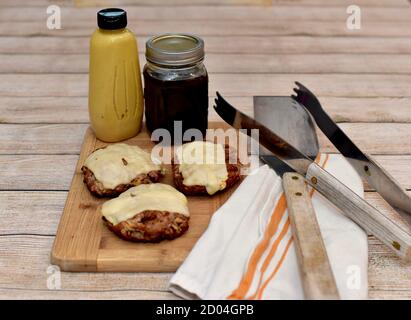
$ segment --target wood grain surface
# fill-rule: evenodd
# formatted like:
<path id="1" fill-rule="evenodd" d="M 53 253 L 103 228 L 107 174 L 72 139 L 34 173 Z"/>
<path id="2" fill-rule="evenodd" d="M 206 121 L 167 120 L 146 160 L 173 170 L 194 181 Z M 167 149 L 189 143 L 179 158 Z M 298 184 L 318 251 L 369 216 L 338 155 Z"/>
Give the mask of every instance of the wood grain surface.
<path id="1" fill-rule="evenodd" d="M 356 0 L 362 11 L 362 30 L 347 31 L 345 27 L 346 9 L 354 1 L 346 0 L 109 0 L 110 5 L 128 7 L 130 26 L 137 35 L 140 53 L 144 53 L 144 44 L 148 36 L 158 32 L 185 31 L 199 34 L 205 39 L 207 63 L 210 73 L 210 96 L 218 89 L 236 106 L 251 114 L 253 95 L 269 94 L 276 95 L 290 94 L 293 81 L 299 80 L 320 96 L 322 104 L 348 135 L 365 150 L 373 155 L 407 189 L 411 189 L 410 101 L 411 97 L 411 49 L 410 26 L 411 6 L 408 0 Z M 166 289 L 171 273 L 133 273 L 127 274 L 61 273 L 61 290 L 49 290 L 47 286 L 49 255 L 88 121 L 87 104 L 87 60 L 89 36 L 95 27 L 96 0 L 2 0 L 0 6 L 0 109 L 0 215 L 4 222 L 0 226 L 0 298 L 44 299 L 59 298 L 174 298 Z M 369 237 L 369 295 L 371 299 L 411 299 L 411 266 L 400 261 L 377 240 Z M 62 9 L 62 30 L 46 30 L 46 6 L 57 3 Z M 388 213 L 390 209 L 378 195 L 367 186 L 366 199 L 376 207 Z M 320 140 L 322 152 L 336 152 L 322 135 Z M 209 118 L 216 120 L 217 116 L 212 111 Z M 177 18 L 175 11 L 182 12 Z M 69 19 L 74 14 L 78 19 Z"/>

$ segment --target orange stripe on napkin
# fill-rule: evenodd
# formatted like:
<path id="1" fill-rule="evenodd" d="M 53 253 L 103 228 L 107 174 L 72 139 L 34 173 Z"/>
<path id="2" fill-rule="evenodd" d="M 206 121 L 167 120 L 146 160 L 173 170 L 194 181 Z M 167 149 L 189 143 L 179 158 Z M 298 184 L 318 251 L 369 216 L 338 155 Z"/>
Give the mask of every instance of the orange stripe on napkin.
<path id="1" fill-rule="evenodd" d="M 290 237 L 282 255 L 276 267 L 267 280 L 258 292 L 257 299 L 260 300 L 265 289 L 269 283 L 274 277 L 277 273 L 286 257 L 290 246 L 293 241 L 293 237 Z"/>
<path id="2" fill-rule="evenodd" d="M 261 299 L 261 297 L 265 289 L 271 280 L 274 278 L 282 264 L 283 260 L 284 260 L 288 252 L 289 246 L 290 246 L 292 241 L 289 241 L 289 244 L 287 244 L 286 248 L 285 248 L 281 258 L 273 272 L 269 277 L 264 283 L 260 290 L 260 284 L 258 285 L 257 290 L 257 299 Z M 329 154 L 326 154 L 325 158 L 323 162 L 320 166 L 324 169 L 329 159 Z M 316 189 L 312 188 L 310 192 L 310 197 L 312 197 Z M 264 276 L 262 275 L 264 274 L 260 275 L 260 279 Z M 319 160 L 317 155 L 316 162 Z M 292 236 L 290 240 L 292 240 L 294 236 Z M 279 245 L 274 249 L 276 250 L 278 246 Z M 288 221 L 289 223 L 289 218 Z"/>
<path id="3" fill-rule="evenodd" d="M 268 226 L 267 227 L 262 240 L 257 246 L 252 255 L 250 260 L 248 264 L 247 270 L 241 281 L 239 286 L 227 299 L 243 299 L 248 291 L 253 279 L 258 262 L 265 251 L 269 245 L 271 239 L 276 232 L 279 224 L 281 220 L 286 209 L 286 200 L 285 195 L 286 194 L 282 193 L 276 205 L 272 215 Z"/>
<path id="4" fill-rule="evenodd" d="M 285 195 L 286 194 L 282 193 L 275 207 L 265 232 L 263 238 L 254 251 L 247 266 L 247 269 L 245 274 L 241 280 L 239 286 L 226 299 L 244 299 L 252 283 L 257 267 L 258 263 L 269 245 L 271 239 L 275 234 L 278 228 L 278 226 L 282 218 L 287 207 Z M 257 292 L 262 291 L 257 295 L 261 296 L 264 289 L 268 283 L 267 280 L 263 285 L 262 289 L 260 291 L 259 289 L 263 276 L 272 258 L 275 254 L 279 244 L 288 230 L 289 224 L 289 219 L 285 224 L 282 231 L 273 244 L 273 246 L 263 264 L 262 273 L 260 276 L 259 284 L 257 288 Z M 292 241 L 287 246 L 283 255 L 282 260 L 280 259 L 279 264 L 276 269 L 280 267 L 288 251 L 288 248 Z M 320 166 L 324 167 L 328 161 L 329 155 L 327 153 L 324 163 Z M 316 163 L 319 163 L 322 154 L 318 154 L 315 160 Z M 273 278 L 276 272 L 271 275 L 269 279 Z M 310 195 L 314 194 L 314 189 L 312 189 Z M 285 227 L 287 228 L 283 235 L 283 232 Z M 256 294 L 255 294 L 250 298 L 253 299 Z"/>
<path id="5" fill-rule="evenodd" d="M 290 221 L 288 218 L 286 222 L 285 222 L 280 234 L 274 242 L 272 247 L 263 264 L 261 268 L 261 269 L 257 290 L 249 299 L 251 300 L 255 299 L 256 296 L 258 292 L 258 288 L 260 288 L 262 282 L 263 276 L 271 261 L 278 248 L 279 245 L 287 233 L 290 225 Z"/>
<path id="6" fill-rule="evenodd" d="M 272 259 L 276 252 L 281 241 L 284 237 L 288 230 L 289 225 L 291 220 L 287 219 L 287 221 L 285 224 L 283 229 L 278 237 L 273 244 L 273 245 L 262 266 L 259 280 L 256 293 L 249 298 L 253 300 L 257 294 L 260 288 L 263 277 Z M 329 156 L 327 153 L 326 156 L 323 163 L 322 163 L 321 167 L 325 166 L 328 160 Z M 317 155 L 315 162 L 317 163 L 321 160 L 321 155 Z M 309 195 L 312 197 L 315 190 L 313 187 Z"/>

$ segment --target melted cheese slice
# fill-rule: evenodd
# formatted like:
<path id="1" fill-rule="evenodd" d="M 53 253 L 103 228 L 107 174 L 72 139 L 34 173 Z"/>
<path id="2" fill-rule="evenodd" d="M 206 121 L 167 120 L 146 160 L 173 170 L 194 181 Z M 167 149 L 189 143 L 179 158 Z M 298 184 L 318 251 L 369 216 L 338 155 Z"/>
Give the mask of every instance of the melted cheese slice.
<path id="1" fill-rule="evenodd" d="M 102 215 L 114 225 L 131 218 L 137 214 L 146 210 L 155 210 L 173 212 L 179 213 L 186 216 L 190 216 L 187 205 L 187 198 L 181 193 L 174 188 L 168 185 L 159 183 L 154 184 L 144 184 L 131 188 L 119 196 L 104 203 L 102 207 Z"/>
<path id="2" fill-rule="evenodd" d="M 128 183 L 141 174 L 145 174 L 151 171 L 161 170 L 161 166 L 153 162 L 149 153 L 136 146 L 133 146 L 122 143 L 112 144 L 103 149 L 95 150 L 86 160 L 84 165 L 92 171 L 97 180 L 103 184 L 104 188 L 113 189 L 119 185 Z"/>
<path id="3" fill-rule="evenodd" d="M 176 149 L 176 154 L 179 165 L 180 163 L 179 170 L 183 177 L 183 185 L 190 186 L 198 185 L 205 186 L 207 193 L 211 195 L 225 188 L 228 175 L 225 159 L 225 151 L 222 145 L 206 141 L 195 141 L 190 143 L 184 144 Z"/>

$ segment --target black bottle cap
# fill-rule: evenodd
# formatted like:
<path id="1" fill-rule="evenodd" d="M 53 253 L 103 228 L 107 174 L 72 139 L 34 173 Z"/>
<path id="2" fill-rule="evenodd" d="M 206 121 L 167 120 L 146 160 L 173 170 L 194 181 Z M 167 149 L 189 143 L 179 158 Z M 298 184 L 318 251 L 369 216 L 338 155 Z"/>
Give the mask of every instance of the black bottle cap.
<path id="1" fill-rule="evenodd" d="M 127 25 L 127 16 L 126 12 L 122 9 L 116 8 L 107 8 L 102 10 L 101 10 L 97 13 L 97 17 L 98 27 L 102 29 L 112 30 L 125 28 Z"/>

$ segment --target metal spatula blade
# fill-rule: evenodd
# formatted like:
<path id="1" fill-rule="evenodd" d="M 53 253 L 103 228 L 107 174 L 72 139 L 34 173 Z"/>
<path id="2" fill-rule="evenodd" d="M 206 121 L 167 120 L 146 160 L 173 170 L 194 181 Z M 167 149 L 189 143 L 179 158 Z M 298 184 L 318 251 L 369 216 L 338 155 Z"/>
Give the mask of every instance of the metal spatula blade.
<path id="1" fill-rule="evenodd" d="M 254 96 L 254 118 L 259 122 L 269 128 L 275 128 L 275 132 L 301 152 L 313 160 L 316 158 L 319 151 L 319 146 L 314 124 L 313 120 L 307 111 L 297 102 L 290 97 L 284 96 Z M 260 154 L 265 155 L 269 154 L 265 148 L 261 146 Z"/>

